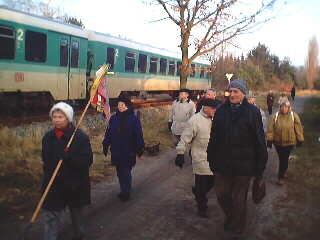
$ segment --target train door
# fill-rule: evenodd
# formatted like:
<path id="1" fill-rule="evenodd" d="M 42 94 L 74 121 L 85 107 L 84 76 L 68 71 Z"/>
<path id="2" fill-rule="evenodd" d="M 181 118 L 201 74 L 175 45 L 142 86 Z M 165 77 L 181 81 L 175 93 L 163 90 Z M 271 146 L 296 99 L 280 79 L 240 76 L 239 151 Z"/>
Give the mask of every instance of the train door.
<path id="1" fill-rule="evenodd" d="M 60 48 L 60 66 L 58 72 L 58 95 L 60 100 L 73 99 L 80 99 L 80 78 L 81 80 L 80 73 L 80 63 L 79 58 L 80 54 L 80 39 L 75 37 L 60 34 L 59 38 Z"/>
<path id="2" fill-rule="evenodd" d="M 75 37 L 71 37 L 70 52 L 70 64 L 69 85 L 69 99 L 78 99 L 80 98 L 81 86 L 80 63 L 80 58 L 79 60 L 80 54 L 80 39 Z"/>

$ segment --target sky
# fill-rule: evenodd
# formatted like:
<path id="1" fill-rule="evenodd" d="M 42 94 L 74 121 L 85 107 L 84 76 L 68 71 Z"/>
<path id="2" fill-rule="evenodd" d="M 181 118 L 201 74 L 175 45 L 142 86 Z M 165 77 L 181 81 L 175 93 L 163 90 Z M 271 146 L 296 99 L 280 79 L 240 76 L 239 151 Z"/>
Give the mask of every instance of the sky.
<path id="1" fill-rule="evenodd" d="M 165 12 L 161 6 L 152 6 L 144 4 L 142 0 L 89 0 L 77 0 L 72 7 L 72 14 L 83 22 L 86 28 L 100 32 L 129 39 L 134 41 L 169 50 L 176 52 L 181 52 L 178 46 L 180 42 L 179 30 L 173 22 L 168 20 L 166 21 L 152 22 L 153 20 L 160 19 L 166 16 Z M 309 40 L 315 35 L 319 44 L 320 38 L 320 0 L 291 0 L 290 4 L 284 7 L 279 16 L 265 24 L 262 28 L 255 32 L 238 37 L 235 41 L 239 48 L 231 48 L 227 51 L 235 55 L 246 54 L 260 43 L 265 45 L 269 50 L 270 54 L 274 54 L 282 60 L 288 56 L 292 65 L 297 67 L 305 65 L 308 53 Z"/>

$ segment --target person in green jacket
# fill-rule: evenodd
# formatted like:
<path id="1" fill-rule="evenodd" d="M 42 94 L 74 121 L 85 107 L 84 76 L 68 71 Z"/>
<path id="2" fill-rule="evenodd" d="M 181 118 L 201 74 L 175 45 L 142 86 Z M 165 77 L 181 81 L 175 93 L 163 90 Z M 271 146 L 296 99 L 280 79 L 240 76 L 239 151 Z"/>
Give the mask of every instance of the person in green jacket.
<path id="1" fill-rule="evenodd" d="M 271 117 L 269 124 L 268 129 L 266 136 L 267 140 L 267 147 L 272 148 L 273 143 L 275 147 L 279 158 L 278 185 L 283 185 L 286 174 L 288 167 L 288 160 L 291 152 L 294 146 L 301 147 L 304 140 L 303 132 L 303 128 L 299 117 L 297 113 L 291 111 L 291 106 L 290 101 L 286 100 L 281 103 L 279 112 L 274 113 Z"/>

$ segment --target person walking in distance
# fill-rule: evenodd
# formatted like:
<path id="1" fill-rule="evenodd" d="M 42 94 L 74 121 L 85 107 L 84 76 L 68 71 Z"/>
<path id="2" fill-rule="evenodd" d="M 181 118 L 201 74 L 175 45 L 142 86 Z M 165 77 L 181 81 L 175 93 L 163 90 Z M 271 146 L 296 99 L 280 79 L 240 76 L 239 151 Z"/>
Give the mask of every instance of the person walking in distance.
<path id="1" fill-rule="evenodd" d="M 117 175 L 119 180 L 120 188 L 120 193 L 116 196 L 123 201 L 129 200 L 131 193 L 132 177 L 131 172 L 136 163 L 136 155 L 142 157 L 145 145 L 143 136 L 142 127 L 139 118 L 135 115 L 133 110 L 131 107 L 132 103 L 127 97 L 121 96 L 117 98 L 118 105 L 118 109 L 114 115 L 112 115 L 109 121 L 109 125 L 106 130 L 104 139 L 102 143 L 104 156 L 107 156 L 109 147 L 111 148 L 111 164 L 116 166 Z"/>
<path id="2" fill-rule="evenodd" d="M 272 113 L 272 109 L 275 98 L 272 91 L 270 89 L 269 92 L 267 96 L 267 104 L 269 115 L 273 114 Z"/>
<path id="3" fill-rule="evenodd" d="M 292 100 L 294 100 L 296 92 L 296 89 L 294 85 L 293 86 L 291 90 L 291 96 Z"/>
<path id="4" fill-rule="evenodd" d="M 248 190 L 252 177 L 257 178 L 261 178 L 266 167 L 268 156 L 262 121 L 261 114 L 258 108 L 248 102 L 245 96 L 247 91 L 244 79 L 236 79 L 230 83 L 228 87 L 230 95 L 226 102 L 218 106 L 214 115 L 209 143 L 208 142 L 207 156 L 210 168 L 215 176 L 215 188 L 218 202 L 225 215 L 224 230 L 230 232 L 233 240 L 243 240 L 246 223 L 247 200 Z"/>
<path id="5" fill-rule="evenodd" d="M 288 98 L 285 93 L 281 93 L 280 97 L 279 97 L 278 101 L 279 107 L 281 105 L 283 101 L 288 101 Z"/>
<path id="6" fill-rule="evenodd" d="M 174 144 L 175 148 L 180 140 L 180 137 L 183 131 L 184 130 L 188 120 L 195 114 L 195 106 L 194 102 L 190 99 L 190 93 L 191 93 L 189 89 L 184 88 L 179 90 L 179 97 L 173 102 L 170 113 L 169 112 L 168 126 L 168 130 L 172 132 L 173 146 Z"/>
<path id="7" fill-rule="evenodd" d="M 211 170 L 210 170 L 206 152 L 211 130 L 213 116 L 216 108 L 219 104 L 218 100 L 208 98 L 202 101 L 202 108 L 199 113 L 196 114 L 188 120 L 186 127 L 182 134 L 179 142 L 176 148 L 177 154 L 175 165 L 182 168 L 184 161 L 184 154 L 191 143 L 191 152 L 194 177 L 194 185 L 192 188 L 192 193 L 194 194 L 197 205 L 199 217 L 208 218 L 207 210 L 208 206 L 207 205 L 208 199 L 206 195 L 212 189 L 214 182 L 214 176 Z"/>
<path id="8" fill-rule="evenodd" d="M 66 148 L 75 130 L 73 123 L 74 112 L 71 106 L 63 102 L 59 102 L 52 107 L 49 114 L 53 122 L 54 128 L 45 134 L 42 140 L 43 181 L 42 182 L 42 192 L 44 192 L 53 174 L 60 159 L 63 159 L 62 164 L 43 203 L 43 208 L 45 212 L 44 240 L 54 240 L 58 239 L 60 217 L 63 210 L 68 206 L 71 215 L 73 234 L 73 240 L 84 240 L 84 221 L 83 212 L 84 206 L 91 204 L 91 193 L 89 172 L 89 168 L 93 162 L 93 155 L 89 138 L 84 132 L 79 129 L 76 131 L 69 149 Z"/>
<path id="9" fill-rule="evenodd" d="M 266 137 L 267 139 L 267 147 L 272 148 L 273 143 L 275 147 L 278 155 L 279 160 L 278 181 L 278 185 L 283 185 L 284 181 L 288 168 L 288 160 L 291 152 L 294 146 L 301 147 L 304 140 L 303 132 L 303 128 L 299 117 L 297 113 L 291 111 L 291 106 L 290 101 L 286 100 L 281 103 L 279 111 L 272 115 L 270 120 Z"/>
<path id="10" fill-rule="evenodd" d="M 216 99 L 219 104 L 221 103 L 221 101 L 217 99 L 216 98 L 216 90 L 214 88 L 210 88 L 205 91 L 205 96 L 203 98 L 199 99 L 199 100 L 196 106 L 196 113 L 200 112 L 201 108 L 202 110 L 203 101 L 206 99 Z"/>

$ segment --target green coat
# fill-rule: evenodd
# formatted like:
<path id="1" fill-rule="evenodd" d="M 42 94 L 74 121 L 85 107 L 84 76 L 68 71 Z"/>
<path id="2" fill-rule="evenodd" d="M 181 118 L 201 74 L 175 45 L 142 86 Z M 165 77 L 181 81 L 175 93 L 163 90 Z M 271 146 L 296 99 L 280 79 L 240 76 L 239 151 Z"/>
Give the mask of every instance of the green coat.
<path id="1" fill-rule="evenodd" d="M 277 113 L 276 113 L 272 115 L 270 120 L 266 137 L 268 142 L 269 141 L 273 141 L 275 145 L 283 146 L 296 145 L 297 141 L 304 141 L 303 130 L 303 129 L 299 116 L 294 111 L 292 116 L 289 110 L 289 113 L 284 115 L 279 112 L 277 116 Z"/>

